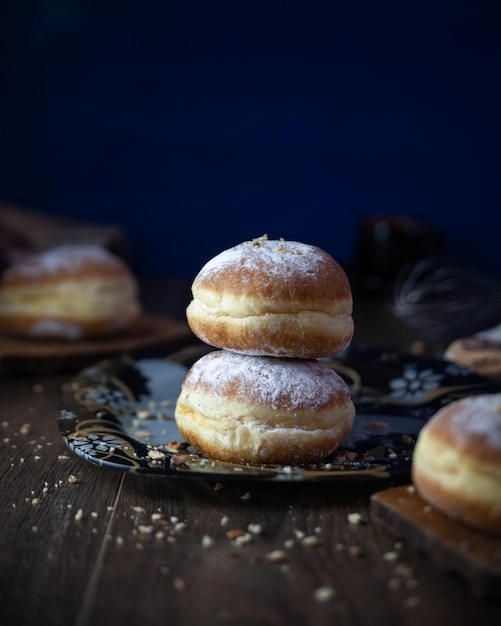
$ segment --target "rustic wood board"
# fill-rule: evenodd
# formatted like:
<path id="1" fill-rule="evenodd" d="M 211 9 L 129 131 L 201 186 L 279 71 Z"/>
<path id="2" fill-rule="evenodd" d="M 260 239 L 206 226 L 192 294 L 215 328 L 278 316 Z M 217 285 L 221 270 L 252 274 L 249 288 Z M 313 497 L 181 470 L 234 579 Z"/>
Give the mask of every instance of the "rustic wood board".
<path id="1" fill-rule="evenodd" d="M 23 373 L 47 373 L 65 370 L 76 370 L 103 358 L 124 353 L 134 355 L 140 353 L 159 354 L 170 349 L 176 349 L 191 342 L 195 343 L 196 339 L 185 322 L 158 315 L 145 314 L 131 327 L 117 334 L 104 337 L 77 341 L 49 340 L 36 340 L 12 337 L 0 334 L 0 375 L 9 375 Z"/>
<path id="2" fill-rule="evenodd" d="M 377 492 L 371 496 L 371 518 L 385 526 L 413 547 L 424 551 L 440 568 L 456 573 L 469 582 L 474 593 L 481 596 L 491 596 L 501 598 L 501 536 L 485 533 L 449 518 L 427 504 L 410 484 Z"/>

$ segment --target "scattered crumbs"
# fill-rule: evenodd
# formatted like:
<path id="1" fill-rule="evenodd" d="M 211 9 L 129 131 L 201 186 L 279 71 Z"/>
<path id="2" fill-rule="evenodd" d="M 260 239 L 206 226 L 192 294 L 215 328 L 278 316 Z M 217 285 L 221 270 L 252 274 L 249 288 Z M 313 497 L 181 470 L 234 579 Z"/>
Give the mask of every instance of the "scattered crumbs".
<path id="1" fill-rule="evenodd" d="M 246 534 L 246 531 L 243 529 L 231 529 L 226 532 L 227 537 L 231 540 L 235 540 L 237 538 Z"/>
<path id="2" fill-rule="evenodd" d="M 285 466 L 282 468 L 282 472 L 285 474 L 291 474 L 292 472 L 292 467 L 290 466 Z"/>
<path id="3" fill-rule="evenodd" d="M 279 549 L 275 549 L 265 554 L 265 557 L 264 557 L 267 561 L 272 562 L 280 563 L 286 560 L 287 558 L 287 553 L 283 550 Z"/>
<path id="4" fill-rule="evenodd" d="M 148 457 L 153 463 L 164 462 L 166 457 L 164 452 L 161 451 L 156 449 L 150 449 L 148 452 Z"/>
<path id="5" fill-rule="evenodd" d="M 228 525 L 227 524 L 229 520 L 229 517 L 225 515 L 221 517 L 220 524 L 222 526 Z"/>
<path id="6" fill-rule="evenodd" d="M 107 511 L 110 512 L 114 511 L 114 507 L 112 506 L 107 506 Z"/>
<path id="7" fill-rule="evenodd" d="M 214 541 L 211 536 L 205 535 L 202 538 L 202 547 L 206 549 L 207 549 L 211 548 L 214 544 Z"/>
<path id="8" fill-rule="evenodd" d="M 329 602 L 335 597 L 336 593 L 335 588 L 325 585 L 318 588 L 314 591 L 314 597 L 317 602 Z"/>
<path id="9" fill-rule="evenodd" d="M 31 500 L 32 505 L 39 505 L 41 502 L 41 498 L 37 497 L 36 497 Z"/>
<path id="10" fill-rule="evenodd" d="M 19 429 L 20 434 L 26 435 L 24 434 L 29 434 L 32 432 L 32 428 L 30 423 L 24 423 Z"/>
<path id="11" fill-rule="evenodd" d="M 35 461 L 38 461 L 42 459 L 42 457 L 38 455 L 35 455 L 34 458 Z"/>
<path id="12" fill-rule="evenodd" d="M 146 410 L 138 410 L 136 414 L 137 418 L 141 420 L 147 420 L 152 419 L 152 414 L 150 411 Z"/>
<path id="13" fill-rule="evenodd" d="M 249 500 L 251 496 L 250 492 L 247 492 L 241 496 L 240 499 L 243 500 Z"/>
<path id="14" fill-rule="evenodd" d="M 71 474 L 68 477 L 68 483 L 72 484 L 76 484 L 78 481 L 77 477 L 75 475 Z"/>
<path id="15" fill-rule="evenodd" d="M 362 517 L 360 513 L 352 513 L 348 514 L 348 520 L 350 524 L 357 525 L 362 522 Z"/>
<path id="16" fill-rule="evenodd" d="M 138 530 L 140 534 L 152 534 L 154 531 L 154 527 L 153 525 L 149 525 L 139 524 L 138 526 Z"/>
<path id="17" fill-rule="evenodd" d="M 413 572 L 411 568 L 408 566 L 404 564 L 399 563 L 395 568 L 395 572 L 396 574 L 406 578 L 410 578 L 413 576 Z"/>
<path id="18" fill-rule="evenodd" d="M 248 531 L 254 535 L 258 535 L 262 533 L 263 532 L 263 528 L 261 524 L 257 523 L 249 523 L 248 527 Z"/>
<path id="19" fill-rule="evenodd" d="M 173 531 L 175 532 L 179 532 L 184 530 L 187 526 L 186 522 L 180 521 L 174 525 Z"/>
<path id="20" fill-rule="evenodd" d="M 316 546 L 320 544 L 321 542 L 317 535 L 304 536 L 300 543 L 305 546 Z"/>
<path id="21" fill-rule="evenodd" d="M 383 559 L 386 561 L 392 562 L 397 561 L 399 557 L 398 552 L 394 551 L 388 551 L 383 554 Z"/>
<path id="22" fill-rule="evenodd" d="M 369 430 L 373 431 L 374 432 L 382 432 L 386 431 L 388 427 L 388 423 L 383 421 L 372 420 L 368 425 Z"/>
<path id="23" fill-rule="evenodd" d="M 185 445 L 181 442 L 174 440 L 172 440 L 168 442 L 165 447 L 168 452 L 175 453 L 185 449 Z"/>
<path id="24" fill-rule="evenodd" d="M 294 529 L 293 531 L 296 538 L 297 539 L 301 541 L 305 536 L 305 532 L 298 529 Z"/>
<path id="25" fill-rule="evenodd" d="M 179 518 L 177 516 L 173 515 L 171 515 L 170 520 L 172 524 L 176 524 L 179 520 Z"/>
<path id="26" fill-rule="evenodd" d="M 236 545 L 242 545 L 247 544 L 252 542 L 253 538 L 251 534 L 246 532 L 242 535 L 238 535 L 232 542 Z"/>
<path id="27" fill-rule="evenodd" d="M 223 483 L 219 482 L 217 482 L 214 487 L 215 492 L 216 491 L 221 490 L 224 488 Z"/>
<path id="28" fill-rule="evenodd" d="M 80 507 L 74 517 L 75 521 L 81 521 L 83 518 L 83 511 Z"/>
<path id="29" fill-rule="evenodd" d="M 361 557 L 362 555 L 362 550 L 360 546 L 356 545 L 353 545 L 348 548 L 348 550 L 349 554 L 354 557 Z"/>
<path id="30" fill-rule="evenodd" d="M 156 540 L 163 540 L 165 537 L 165 532 L 162 530 L 157 530 L 154 535 Z"/>
<path id="31" fill-rule="evenodd" d="M 132 508 L 134 511 L 135 512 L 139 514 L 145 513 L 145 508 L 141 506 L 133 506 Z"/>
<path id="32" fill-rule="evenodd" d="M 97 519 L 98 517 L 98 513 L 96 511 L 92 511 L 91 513 L 91 517 L 94 519 Z"/>
<path id="33" fill-rule="evenodd" d="M 177 577 L 173 579 L 173 583 L 174 587 L 177 591 L 184 591 L 186 588 L 186 583 L 182 578 L 178 577 Z"/>
<path id="34" fill-rule="evenodd" d="M 161 521 L 161 520 L 165 519 L 165 517 L 163 513 L 158 512 L 151 514 L 151 521 L 154 523 Z"/>
<path id="35" fill-rule="evenodd" d="M 284 547 L 288 549 L 290 549 L 294 546 L 295 542 L 293 539 L 289 539 L 284 541 Z"/>
<path id="36" fill-rule="evenodd" d="M 59 454 L 57 458 L 59 459 L 57 460 L 64 461 L 69 460 L 70 458 L 68 455 L 64 454 Z"/>

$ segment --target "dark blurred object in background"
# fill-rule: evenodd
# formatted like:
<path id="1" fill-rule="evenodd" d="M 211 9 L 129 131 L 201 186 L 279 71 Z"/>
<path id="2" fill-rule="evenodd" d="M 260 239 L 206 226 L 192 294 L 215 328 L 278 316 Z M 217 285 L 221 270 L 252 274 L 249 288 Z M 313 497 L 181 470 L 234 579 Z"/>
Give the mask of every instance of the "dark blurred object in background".
<path id="1" fill-rule="evenodd" d="M 501 283 L 496 280 L 445 257 L 430 257 L 404 267 L 397 276 L 393 288 L 391 306 L 393 313 L 408 323 L 424 341 L 445 343 L 497 326 L 501 321 Z"/>
<path id="2" fill-rule="evenodd" d="M 128 255 L 126 236 L 119 226 L 95 224 L 88 222 L 54 217 L 38 211 L 23 208 L 8 204 L 0 204 L 0 272 L 26 255 L 64 244 L 86 244 L 99 245 L 120 256 L 125 257 Z"/>
<path id="3" fill-rule="evenodd" d="M 429 226 L 422 222 L 407 216 L 377 215 L 369 215 L 361 219 L 357 227 L 355 244 L 354 279 L 363 290 L 370 292 L 382 292 L 391 284 L 402 267 L 412 261 L 416 261 L 429 256 L 445 254 L 445 237 L 440 231 Z"/>

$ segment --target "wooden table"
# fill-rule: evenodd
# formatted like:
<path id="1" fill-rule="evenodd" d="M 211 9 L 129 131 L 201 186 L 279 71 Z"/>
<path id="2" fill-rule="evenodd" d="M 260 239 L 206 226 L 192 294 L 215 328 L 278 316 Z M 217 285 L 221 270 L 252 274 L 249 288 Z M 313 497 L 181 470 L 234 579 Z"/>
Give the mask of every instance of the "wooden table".
<path id="1" fill-rule="evenodd" d="M 0 382 L 0 468 L 0 625 L 86 626 L 111 624 L 144 625 L 316 625 L 435 624 L 468 625 L 501 623 L 501 601 L 476 596 L 465 581 L 436 567 L 428 555 L 418 552 L 372 520 L 369 497 L 382 484 L 288 483 L 226 483 L 221 486 L 213 481 L 154 478 L 101 469 L 69 453 L 59 434 L 56 421 L 62 386 L 74 373 L 64 371 L 40 376 L 4 377 Z M 360 298 L 354 312 L 357 327 L 355 344 L 407 346 L 411 338 L 403 325 L 393 318 L 380 300 Z M 149 309 L 182 319 L 189 292 L 183 281 L 145 281 L 144 297 Z M 251 541 L 234 540 L 245 530 Z"/>

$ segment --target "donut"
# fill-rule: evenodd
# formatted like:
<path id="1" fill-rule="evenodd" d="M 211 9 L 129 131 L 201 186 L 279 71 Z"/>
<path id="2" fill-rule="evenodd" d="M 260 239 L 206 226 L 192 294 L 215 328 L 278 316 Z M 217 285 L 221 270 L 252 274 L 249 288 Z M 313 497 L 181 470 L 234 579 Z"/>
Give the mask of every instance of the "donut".
<path id="1" fill-rule="evenodd" d="M 99 246 L 91 245 L 62 245 L 25 257 L 5 270 L 0 279 L 0 330 L 6 333 L 32 338 L 57 338 L 67 340 L 74 340 L 116 332 L 129 326 L 141 311 L 136 281 L 126 262 Z"/>
<path id="2" fill-rule="evenodd" d="M 321 361 L 245 355 L 225 350 L 215 350 L 202 357 L 192 365 L 182 385 L 175 409 L 175 418 L 179 431 L 186 441 L 209 458 L 235 463 L 293 465 L 318 461 L 333 452 L 351 431 L 355 410 L 348 387 L 341 377 Z"/>
<path id="3" fill-rule="evenodd" d="M 461 365 L 481 375 L 501 381 L 501 324 L 493 328 L 469 336 L 456 339 L 449 344 L 444 353 L 444 359 Z"/>
<path id="4" fill-rule="evenodd" d="M 482 530 L 501 534 L 501 393 L 464 397 L 447 405 L 437 411 L 421 430 L 414 451 L 412 465 L 412 479 L 417 491 L 422 498 L 438 510 L 450 517 Z"/>
<path id="5" fill-rule="evenodd" d="M 265 237 L 244 242 L 222 252 L 207 262 L 195 277 L 192 286 L 192 299 L 186 310 L 187 321 L 194 334 L 206 344 L 252 356 L 270 356 L 315 359 L 335 354 L 345 349 L 353 339 L 352 295 L 349 281 L 342 267 L 327 253 L 316 246 L 284 240 L 269 240 Z"/>

